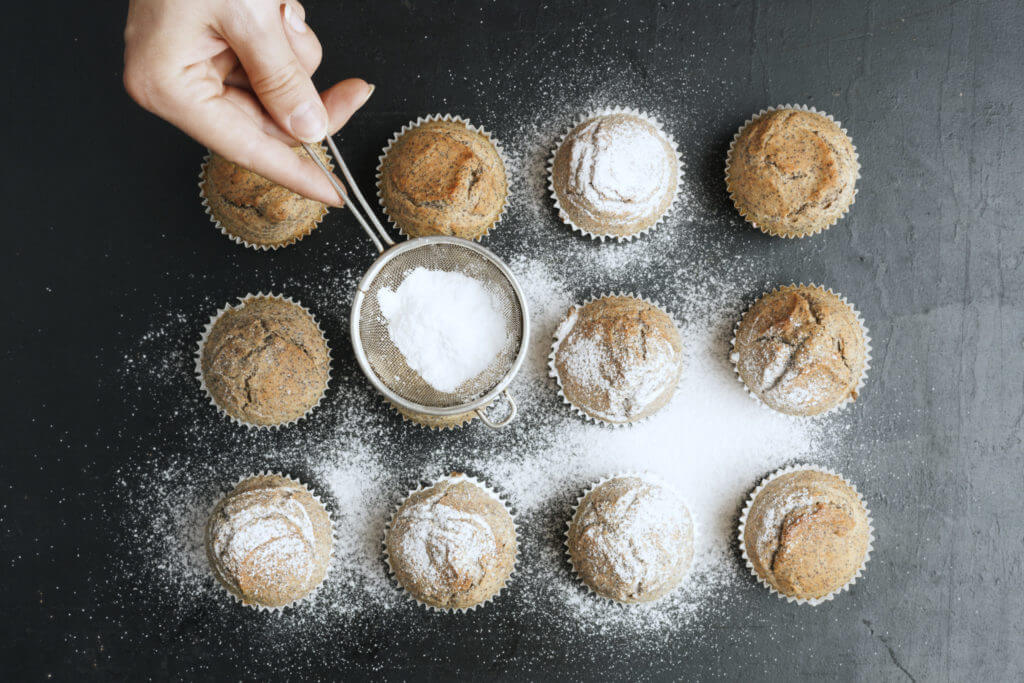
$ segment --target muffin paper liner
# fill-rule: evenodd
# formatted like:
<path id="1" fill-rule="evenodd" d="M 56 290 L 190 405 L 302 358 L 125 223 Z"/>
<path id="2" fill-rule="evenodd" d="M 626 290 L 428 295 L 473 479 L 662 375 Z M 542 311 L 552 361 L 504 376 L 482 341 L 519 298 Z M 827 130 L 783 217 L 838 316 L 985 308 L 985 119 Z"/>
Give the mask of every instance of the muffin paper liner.
<path id="1" fill-rule="evenodd" d="M 225 417 L 237 425 L 245 427 L 250 430 L 276 430 L 293 425 L 306 418 L 321 404 L 332 379 L 332 359 L 331 349 L 320 323 L 312 312 L 300 303 L 287 296 L 261 292 L 254 294 L 250 293 L 238 298 L 239 302 L 238 306 L 233 306 L 229 303 L 220 309 L 212 316 L 205 327 L 197 346 L 195 354 L 195 373 L 201 387 L 212 405 Z M 328 372 L 324 388 L 316 402 L 306 410 L 304 414 L 290 421 L 274 425 L 259 425 L 248 423 L 230 414 L 219 405 L 206 384 L 202 369 L 202 351 L 213 328 L 218 320 L 225 312 L 239 308 L 250 300 L 260 298 L 274 298 L 298 306 L 311 318 L 323 338 L 328 358 Z"/>
<path id="2" fill-rule="evenodd" d="M 482 127 L 471 124 L 469 120 L 462 117 L 450 114 L 434 114 L 420 117 L 402 126 L 400 130 L 394 133 L 387 143 L 379 157 L 376 173 L 377 198 L 384 214 L 391 225 L 395 226 L 400 233 L 407 238 L 414 238 L 390 214 L 383 198 L 382 191 L 383 180 L 382 175 L 384 160 L 394 144 L 406 133 L 425 123 L 436 121 L 446 121 L 460 123 L 470 130 L 482 135 L 491 143 L 502 162 L 506 181 L 506 193 L 500 213 L 490 226 L 472 241 L 479 242 L 486 236 L 502 221 L 509 207 L 509 196 L 512 190 L 512 180 L 509 172 L 510 162 L 499 141 L 489 132 Z"/>
<path id="3" fill-rule="evenodd" d="M 257 244 L 251 243 L 232 233 L 217 219 L 212 210 L 205 193 L 206 175 L 207 166 L 212 155 L 208 152 L 203 158 L 200 170 L 198 186 L 200 190 L 200 195 L 204 209 L 213 224 L 219 231 L 237 244 L 259 251 L 277 250 L 299 242 L 314 231 L 322 222 L 329 211 L 328 207 L 324 204 L 322 214 L 309 225 L 308 229 L 292 237 L 289 241 L 276 244 Z M 322 143 L 317 146 L 325 152 L 328 167 L 332 172 L 334 168 L 333 160 Z"/>
<path id="4" fill-rule="evenodd" d="M 478 418 L 476 410 L 461 414 L 450 416 L 433 416 L 405 411 L 386 399 L 384 399 L 388 406 L 406 422 L 435 431 L 454 431 L 465 427 Z M 478 409 L 485 410 L 491 406 L 494 402 Z"/>
<path id="5" fill-rule="evenodd" d="M 809 416 L 791 415 L 774 409 L 765 403 L 747 386 L 739 372 L 738 367 L 739 355 L 735 348 L 737 334 L 742 321 L 753 306 L 765 296 L 781 291 L 803 287 L 813 288 L 836 297 L 844 303 L 854 315 L 861 329 L 865 344 L 865 361 L 861 376 L 854 390 L 859 397 L 864 386 L 870 369 L 872 346 L 868 328 L 859 311 L 843 296 L 834 291 L 812 283 L 797 283 L 777 287 L 769 292 L 764 292 L 747 308 L 734 325 L 732 337 L 730 341 L 730 360 L 737 379 L 743 387 L 747 395 L 757 403 L 774 414 L 795 420 L 804 420 L 817 418 L 837 412 L 856 400 L 849 396 L 824 412 Z"/>
<path id="6" fill-rule="evenodd" d="M 623 608 L 641 607 L 653 604 L 665 599 L 675 591 L 692 574 L 693 566 L 697 559 L 697 549 L 698 528 L 696 520 L 692 512 L 677 488 L 658 475 L 643 471 L 626 471 L 616 473 L 605 477 L 593 483 L 578 496 L 566 525 L 563 543 L 567 560 L 574 576 L 585 589 L 592 595 L 613 605 Z M 658 485 L 672 492 L 684 506 L 688 513 L 691 521 L 693 553 L 690 565 L 681 581 L 664 595 L 653 600 L 640 602 L 625 602 L 597 593 L 582 577 L 574 564 L 569 545 L 569 534 L 578 513 L 580 506 L 587 496 L 605 483 L 616 479 L 630 477 L 640 479 L 647 483 Z"/>
<path id="7" fill-rule="evenodd" d="M 746 128 L 760 117 L 770 112 L 781 110 L 798 110 L 818 114 L 828 119 L 838 127 L 850 142 L 857 168 L 855 181 L 861 178 L 859 157 L 856 147 L 847 131 L 840 122 L 827 113 L 812 106 L 791 104 L 767 107 L 745 121 L 732 138 L 728 150 L 725 168 L 725 176 L 727 188 L 734 146 Z M 729 190 L 729 197 L 735 207 L 746 222 L 766 234 L 787 239 L 808 237 L 819 233 L 829 228 L 849 213 L 850 208 L 854 204 L 859 188 L 855 188 L 849 204 L 840 215 L 827 224 L 822 225 L 807 233 L 798 235 L 778 233 L 769 228 L 757 224 L 752 218 L 748 216 L 738 202 L 733 192 Z"/>
<path id="8" fill-rule="evenodd" d="M 561 343 L 571 331 L 573 326 L 562 328 L 569 321 L 569 313 L 561 320 L 556 328 L 551 351 L 548 356 L 548 362 L 549 376 L 556 381 L 559 395 L 565 404 L 569 405 L 578 415 L 593 423 L 613 428 L 617 428 L 638 425 L 648 420 L 665 408 L 668 404 L 651 414 L 636 420 L 624 422 L 613 422 L 591 415 L 568 399 L 564 392 L 562 381 L 558 374 L 555 362 L 556 354 Z M 666 314 L 682 337 L 681 327 L 673 315 L 663 306 L 656 301 L 649 298 L 626 292 L 607 292 L 570 307 L 579 310 L 592 303 L 610 297 L 622 297 L 636 299 L 649 304 Z M 682 380 L 682 372 L 679 379 Z"/>
<path id="9" fill-rule="evenodd" d="M 219 580 L 211 567 L 210 572 L 215 584 L 236 603 L 259 612 L 264 612 L 280 615 L 284 610 L 297 607 L 303 604 L 312 602 L 334 568 L 336 562 L 335 549 L 337 545 L 338 524 L 332 512 L 324 503 L 317 493 L 299 479 L 277 471 L 264 470 L 241 477 L 235 481 L 228 490 L 217 499 L 211 507 L 207 516 L 208 521 L 221 501 L 242 483 L 250 479 L 261 476 L 276 476 L 298 484 L 312 496 L 323 508 L 327 514 L 331 527 L 331 545 L 330 556 L 327 567 L 321 580 L 311 591 L 288 604 L 274 607 L 247 602 L 229 590 L 226 585 Z M 204 551 L 208 554 L 206 532 L 204 527 Z"/>
<path id="10" fill-rule="evenodd" d="M 649 232 L 665 222 L 675 209 L 679 201 L 684 173 L 681 154 L 673 137 L 665 131 L 661 123 L 650 115 L 637 109 L 621 107 L 613 107 L 596 111 L 577 117 L 560 138 L 552 151 L 547 164 L 548 184 L 548 191 L 561 220 L 573 230 L 602 242 L 606 239 L 612 239 L 620 243 L 628 242 Z M 665 212 L 650 225 L 630 235 L 604 234 L 595 233 L 573 222 L 568 213 L 561 205 L 554 183 L 554 167 L 556 155 L 570 134 L 582 124 L 594 118 L 614 114 L 628 114 L 638 117 L 651 125 L 668 141 L 674 152 L 676 165 L 676 185 L 672 200 Z"/>
<path id="11" fill-rule="evenodd" d="M 517 572 L 521 549 L 519 528 L 514 511 L 506 500 L 483 481 L 471 476 L 454 473 L 450 475 L 440 477 L 427 484 L 422 483 L 417 487 L 408 491 L 400 503 L 395 506 L 386 524 L 382 542 L 382 552 L 388 571 L 389 578 L 408 600 L 430 611 L 448 613 L 466 613 L 483 607 L 502 594 L 512 581 Z M 516 547 L 512 570 L 499 589 L 492 595 L 480 603 L 464 608 L 447 608 L 437 607 L 421 601 L 410 593 L 398 580 L 392 566 L 387 544 L 387 539 L 395 519 L 401 508 L 411 495 L 430 488 L 445 481 L 455 482 L 466 481 L 476 485 L 493 498 L 501 503 L 512 519 L 515 537 Z"/>
<path id="12" fill-rule="evenodd" d="M 740 518 L 738 529 L 738 541 L 746 567 L 759 583 L 780 598 L 784 598 L 788 602 L 815 606 L 831 600 L 854 584 L 864 571 L 872 553 L 875 539 L 871 513 L 863 497 L 854 484 L 837 472 L 829 468 L 819 466 L 795 464 L 781 468 L 764 478 L 748 497 Z M 810 471 L 833 475 L 848 485 L 856 494 L 866 514 L 869 536 L 864 558 L 859 568 L 847 583 L 823 597 L 808 599 L 783 594 L 757 573 L 747 551 L 744 538 L 746 522 L 752 505 L 758 494 L 772 481 L 783 475 L 802 471 Z"/>

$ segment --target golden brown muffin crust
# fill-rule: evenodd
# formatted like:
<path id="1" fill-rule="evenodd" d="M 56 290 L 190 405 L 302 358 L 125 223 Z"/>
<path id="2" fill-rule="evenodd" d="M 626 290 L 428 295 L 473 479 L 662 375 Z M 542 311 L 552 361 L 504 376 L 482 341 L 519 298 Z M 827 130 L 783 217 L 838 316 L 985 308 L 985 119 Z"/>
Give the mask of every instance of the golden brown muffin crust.
<path id="1" fill-rule="evenodd" d="M 744 128 L 733 146 L 727 171 L 727 186 L 741 215 L 773 235 L 794 237 L 813 234 L 827 227 L 841 216 L 853 201 L 859 166 L 855 150 L 848 136 L 833 121 L 818 113 L 792 109 L 781 109 L 762 114 Z"/>
<path id="2" fill-rule="evenodd" d="M 466 609 L 483 603 L 500 592 L 514 569 L 517 541 L 512 517 L 502 503 L 476 484 L 453 472 L 450 478 L 411 494 L 396 513 L 385 539 L 390 565 L 397 581 L 408 593 L 421 602 L 440 609 Z"/>
<path id="3" fill-rule="evenodd" d="M 297 304 L 271 297 L 254 297 L 223 313 L 214 323 L 201 351 L 201 368 L 205 385 L 219 407 L 240 421 L 256 426 L 275 426 L 298 419 L 317 404 L 327 387 L 330 369 L 330 360 L 326 341 L 313 318 Z"/>
<path id="4" fill-rule="evenodd" d="M 850 307 L 835 294 L 810 286 L 788 286 L 763 296 L 745 313 L 737 330 L 734 349 L 734 358 L 739 375 L 749 390 L 771 408 L 790 415 L 809 416 L 826 412 L 849 398 L 856 399 L 858 386 L 864 374 L 867 358 L 867 347 L 863 329 Z"/>
<path id="5" fill-rule="evenodd" d="M 561 335 L 555 350 L 554 365 L 564 395 L 573 405 L 592 417 L 612 423 L 625 423 L 639 421 L 655 413 L 669 401 L 674 393 L 682 371 L 682 338 L 668 314 L 646 301 L 626 296 L 609 296 L 570 309 L 568 316 L 556 334 Z"/>
<path id="6" fill-rule="evenodd" d="M 227 232 L 252 245 L 272 247 L 286 246 L 301 239 L 312 231 L 327 212 L 326 205 L 299 195 L 251 171 L 241 167 L 212 152 L 203 169 L 202 193 L 213 216 Z M 317 155 L 326 163 L 331 164 L 323 147 L 316 146 Z M 302 146 L 292 149 L 299 157 L 309 158 Z"/>
<path id="7" fill-rule="evenodd" d="M 324 507 L 299 483 L 277 475 L 257 475 L 241 482 L 219 502 L 211 514 L 205 530 L 205 545 L 212 572 L 222 586 L 246 604 L 273 607 L 285 606 L 307 595 L 321 583 L 329 567 L 333 542 L 331 521 Z"/>
<path id="8" fill-rule="evenodd" d="M 405 132 L 391 145 L 381 165 L 380 191 L 382 201 L 389 216 L 403 232 L 411 237 L 434 235 L 451 235 L 468 239 L 478 239 L 489 231 L 503 213 L 507 195 L 507 182 L 504 164 L 494 144 L 484 134 L 471 130 L 461 122 L 439 120 L 425 122 Z"/>
<path id="9" fill-rule="evenodd" d="M 870 528 L 866 509 L 853 488 L 836 475 L 809 470 L 799 470 L 782 475 L 771 481 L 760 491 L 749 508 L 743 540 L 747 555 L 757 574 L 784 595 L 804 599 L 820 599 L 841 588 L 852 580 L 865 561 L 870 540 Z"/>

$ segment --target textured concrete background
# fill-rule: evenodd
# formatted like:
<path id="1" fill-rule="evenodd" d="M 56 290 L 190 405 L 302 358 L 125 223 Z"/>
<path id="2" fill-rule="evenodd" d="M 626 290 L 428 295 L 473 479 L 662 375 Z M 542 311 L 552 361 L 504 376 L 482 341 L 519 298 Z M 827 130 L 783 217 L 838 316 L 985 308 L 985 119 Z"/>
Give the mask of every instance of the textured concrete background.
<path id="1" fill-rule="evenodd" d="M 453 625 L 430 642 L 406 643 L 391 629 L 370 630 L 345 671 L 307 663 L 306 672 L 327 677 L 376 672 L 396 679 L 424 676 L 633 678 L 857 678 L 871 680 L 1008 680 L 1024 673 L 1024 565 L 1024 457 L 1024 238 L 1020 206 L 1024 196 L 1024 4 L 1017 2 L 677 2 L 583 3 L 310 2 L 309 17 L 326 47 L 321 82 L 356 74 L 379 84 L 378 94 L 344 136 L 343 150 L 356 175 L 369 179 L 382 140 L 412 116 L 440 109 L 484 117 L 499 134 L 516 116 L 488 103 L 488 88 L 510 90 L 525 107 L 554 106 L 560 92 L 529 93 L 537 72 L 584 65 L 618 83 L 629 81 L 653 110 L 676 111 L 702 134 L 700 148 L 686 151 L 689 172 L 716 210 L 714 220 L 693 230 L 738 230 L 737 253 L 770 263 L 774 279 L 836 282 L 872 323 L 876 358 L 866 400 L 856 407 L 853 443 L 840 465 L 870 499 L 879 538 L 877 554 L 855 593 L 817 611 L 785 606 L 755 587 L 696 642 L 669 642 L 661 658 L 632 658 L 629 641 L 605 642 L 538 662 L 511 625 L 492 615 Z M 104 678 L 268 676 L 274 666 L 230 657 L 237 644 L 198 639 L 202 623 L 186 623 L 170 634 L 152 634 L 142 614 L 114 612 L 98 589 L 109 565 L 106 523 L 95 515 L 98 500 L 110 495 L 111 472 L 128 454 L 110 435 L 118 428 L 159 430 L 161 416 L 122 402 L 112 372 L 149 322 L 153 301 L 194 298 L 197 273 L 226 296 L 256 279 L 271 282 L 310 267 L 311 250 L 291 249 L 271 257 L 239 249 L 208 228 L 194 195 L 199 147 L 131 104 L 120 89 L 121 3 L 44 3 L 8 10 L 4 137 L 7 164 L 1 189 L 9 238 L 1 274 L 6 454 L 0 458 L 3 664 L 11 679 L 89 675 Z M 732 131 L 753 111 L 786 101 L 814 104 L 840 117 L 853 134 L 865 170 L 854 212 L 837 227 L 800 245 L 769 240 L 743 226 L 728 206 L 721 180 L 721 163 Z M 332 229 L 319 259 L 364 260 L 356 232 Z M 601 76 L 563 84 L 565 96 L 600 95 Z M 468 633 L 493 633 L 493 647 L 483 654 Z M 497 233 L 491 247 L 504 254 L 512 236 Z"/>

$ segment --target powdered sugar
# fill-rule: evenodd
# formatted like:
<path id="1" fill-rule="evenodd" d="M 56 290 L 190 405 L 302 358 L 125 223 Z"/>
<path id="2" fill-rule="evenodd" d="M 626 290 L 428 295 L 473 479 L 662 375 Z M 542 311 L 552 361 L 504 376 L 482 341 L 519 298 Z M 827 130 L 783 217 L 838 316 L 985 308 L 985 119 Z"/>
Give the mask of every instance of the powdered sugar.
<path id="1" fill-rule="evenodd" d="M 483 372 L 509 343 L 510 337 L 507 325 L 495 296 L 480 282 L 462 273 L 439 271 L 418 267 L 407 274 L 396 290 L 381 288 L 377 294 L 380 310 L 387 322 L 389 336 L 413 370 L 438 391 L 453 392 L 462 384 Z"/>

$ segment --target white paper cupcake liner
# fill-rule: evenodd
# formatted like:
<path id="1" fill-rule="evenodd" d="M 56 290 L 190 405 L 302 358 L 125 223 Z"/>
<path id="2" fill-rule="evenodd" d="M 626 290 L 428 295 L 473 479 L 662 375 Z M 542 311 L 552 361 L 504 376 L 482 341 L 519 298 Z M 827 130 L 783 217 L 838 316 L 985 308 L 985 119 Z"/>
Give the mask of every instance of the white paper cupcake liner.
<path id="1" fill-rule="evenodd" d="M 744 382 L 738 370 L 739 355 L 735 348 L 737 333 L 743 320 L 752 307 L 765 296 L 781 291 L 802 287 L 812 288 L 836 297 L 848 307 L 855 317 L 859 325 L 863 335 L 865 346 L 865 361 L 861 376 L 854 390 L 859 397 L 866 382 L 870 367 L 872 346 L 868 328 L 859 311 L 842 295 L 834 291 L 812 283 L 805 284 L 801 282 L 777 287 L 769 292 L 764 292 L 747 308 L 734 325 L 732 337 L 730 341 L 730 359 L 736 378 L 742 386 L 748 397 L 767 410 L 777 415 L 794 420 L 804 420 L 813 419 L 838 412 L 856 400 L 849 396 L 831 408 L 818 414 L 808 416 L 792 415 L 776 410 L 762 401 Z"/>
<path id="2" fill-rule="evenodd" d="M 327 567 L 321 580 L 311 591 L 299 598 L 287 604 L 280 606 L 267 606 L 247 602 L 228 589 L 226 585 L 219 580 L 210 567 L 210 573 L 217 587 L 232 599 L 236 603 L 244 607 L 258 611 L 279 615 L 285 610 L 294 608 L 312 602 L 333 570 L 336 561 L 335 550 L 337 543 L 338 524 L 331 509 L 327 506 L 315 491 L 299 479 L 277 471 L 264 470 L 241 477 L 234 482 L 229 489 L 218 498 L 211 507 L 207 516 L 208 521 L 221 501 L 243 482 L 256 477 L 265 476 L 276 476 L 298 484 L 310 494 L 325 511 L 328 517 L 331 528 L 331 545 L 330 556 Z M 208 554 L 206 532 L 204 528 L 204 549 Z"/>
<path id="3" fill-rule="evenodd" d="M 277 250 L 297 243 L 313 232 L 322 222 L 328 213 L 330 208 L 325 205 L 321 214 L 306 231 L 295 236 L 287 242 L 272 245 L 251 243 L 229 231 L 217 218 L 213 212 L 206 195 L 205 186 L 207 181 L 206 170 L 212 154 L 208 152 L 203 158 L 200 170 L 198 186 L 204 209 L 214 226 L 224 235 L 237 244 L 254 250 L 261 251 Z M 322 144 L 318 144 L 319 148 L 325 152 L 328 167 L 332 172 L 334 168 L 333 159 Z"/>
<path id="4" fill-rule="evenodd" d="M 447 476 L 440 477 L 427 484 L 422 483 L 417 487 L 408 491 L 401 501 L 394 508 L 386 524 L 382 541 L 382 552 L 392 584 L 410 601 L 429 611 L 445 613 L 465 613 L 484 607 L 502 594 L 511 583 L 517 572 L 521 549 L 520 534 L 515 513 L 507 500 L 481 480 L 471 476 L 453 473 Z M 421 601 L 414 596 L 399 582 L 392 566 L 387 544 L 387 539 L 396 517 L 404 503 L 415 493 L 431 488 L 445 481 L 454 483 L 464 481 L 474 484 L 490 496 L 502 504 L 512 519 L 516 544 L 516 549 L 512 570 L 499 589 L 484 601 L 465 608 L 447 608 L 437 607 Z"/>
<path id="5" fill-rule="evenodd" d="M 548 364 L 549 376 L 555 380 L 558 390 L 558 394 L 562 399 L 563 403 L 569 405 L 575 413 L 589 422 L 613 428 L 618 428 L 638 425 L 650 419 L 661 411 L 665 406 L 650 415 L 633 421 L 623 422 L 613 422 L 591 415 L 570 401 L 565 394 L 561 379 L 558 374 L 555 362 L 556 354 L 562 341 L 571 331 L 574 325 L 567 325 L 570 316 L 566 315 L 555 329 L 554 340 L 548 358 Z M 682 337 L 682 328 L 674 316 L 663 306 L 656 301 L 646 297 L 627 292 L 606 292 L 578 304 L 574 304 L 571 308 L 577 311 L 590 304 L 609 297 L 617 297 L 630 298 L 642 301 L 660 310 L 668 316 Z M 679 379 L 682 380 L 682 372 Z"/>
<path id="6" fill-rule="evenodd" d="M 781 110 L 799 110 L 817 114 L 826 118 L 835 124 L 850 141 L 856 165 L 856 181 L 861 178 L 861 167 L 856 147 L 847 131 L 840 122 L 827 113 L 812 106 L 791 104 L 782 105 L 767 107 L 745 121 L 734 135 L 730 143 L 725 164 L 725 176 L 727 187 L 734 146 L 746 128 L 760 117 L 770 112 Z M 766 234 L 787 239 L 802 238 L 818 234 L 834 225 L 842 218 L 846 216 L 855 202 L 859 188 L 855 187 L 854 192 L 849 204 L 840 215 L 827 224 L 822 225 L 810 232 L 798 235 L 790 234 L 780 234 L 756 223 L 739 204 L 733 192 L 729 191 L 729 196 L 734 206 L 746 222 Z"/>
<path id="7" fill-rule="evenodd" d="M 401 234 L 407 238 L 413 237 L 391 215 L 384 201 L 382 194 L 382 171 L 385 158 L 392 147 L 404 134 L 425 123 L 436 121 L 444 121 L 460 123 L 470 130 L 484 136 L 493 146 L 502 162 L 506 181 L 506 193 L 500 213 L 491 225 L 480 235 L 472 240 L 479 242 L 501 223 L 509 207 L 509 196 L 512 190 L 512 179 L 509 172 L 511 164 L 499 141 L 489 132 L 482 127 L 473 125 L 468 119 L 450 114 L 434 114 L 420 117 L 406 124 L 389 139 L 378 159 L 378 164 L 376 170 L 376 182 L 378 203 L 387 219 Z"/>
<path id="8" fill-rule="evenodd" d="M 195 374 L 202 390 L 219 413 L 235 424 L 251 430 L 276 430 L 293 425 L 309 416 L 322 402 L 330 385 L 333 368 L 333 360 L 330 347 L 321 325 L 313 313 L 300 303 L 287 296 L 259 292 L 255 294 L 250 293 L 238 298 L 239 302 L 237 306 L 227 304 L 211 316 L 198 342 L 195 354 Z M 309 407 L 302 416 L 286 422 L 275 425 L 259 425 L 248 423 L 230 414 L 219 405 L 206 384 L 202 369 L 202 351 L 215 324 L 225 312 L 239 308 L 251 299 L 274 298 L 298 306 L 311 318 L 323 338 L 328 358 L 328 372 L 324 388 L 315 404 Z"/>
<path id="9" fill-rule="evenodd" d="M 740 518 L 738 529 L 738 538 L 742 556 L 747 568 L 757 581 L 772 593 L 790 603 L 805 604 L 816 606 L 831 600 L 837 595 L 849 589 L 863 573 L 872 553 L 875 539 L 871 513 L 863 497 L 854 484 L 837 472 L 829 468 L 819 466 L 795 464 L 781 468 L 764 478 L 748 497 Z M 854 491 L 866 514 L 869 536 L 864 559 L 855 574 L 847 583 L 823 597 L 810 599 L 800 598 L 783 594 L 758 574 L 747 552 L 744 536 L 747 519 L 752 505 L 758 494 L 772 481 L 783 475 L 800 471 L 812 471 L 832 475 L 843 481 Z"/>
<path id="10" fill-rule="evenodd" d="M 636 109 L 623 107 L 613 107 L 596 111 L 577 117 L 560 138 L 552 151 L 547 164 L 548 184 L 548 191 L 561 220 L 573 230 L 601 242 L 608 238 L 621 243 L 630 241 L 648 233 L 664 223 L 673 212 L 680 200 L 682 181 L 684 175 L 682 158 L 674 138 L 667 132 L 659 121 L 646 113 Z M 665 211 L 655 222 L 641 230 L 629 235 L 604 234 L 596 233 L 573 222 L 568 212 L 561 204 L 554 184 L 554 167 L 556 155 L 568 136 L 582 124 L 594 118 L 613 114 L 629 114 L 644 120 L 652 126 L 668 141 L 674 152 L 676 163 L 676 186 L 671 203 Z"/>
<path id="11" fill-rule="evenodd" d="M 685 582 L 692 574 L 697 558 L 698 525 L 694 514 L 677 488 L 659 475 L 644 471 L 624 471 L 607 476 L 593 483 L 578 496 L 568 520 L 563 535 L 564 554 L 575 578 L 590 594 L 603 601 L 621 608 L 636 608 L 654 604 L 667 598 Z M 647 483 L 663 487 L 675 495 L 687 511 L 691 522 L 693 553 L 690 566 L 681 581 L 664 595 L 654 600 L 643 602 L 623 602 L 598 593 L 583 579 L 574 563 L 569 547 L 569 534 L 582 503 L 587 496 L 605 483 L 620 478 L 637 478 Z"/>

